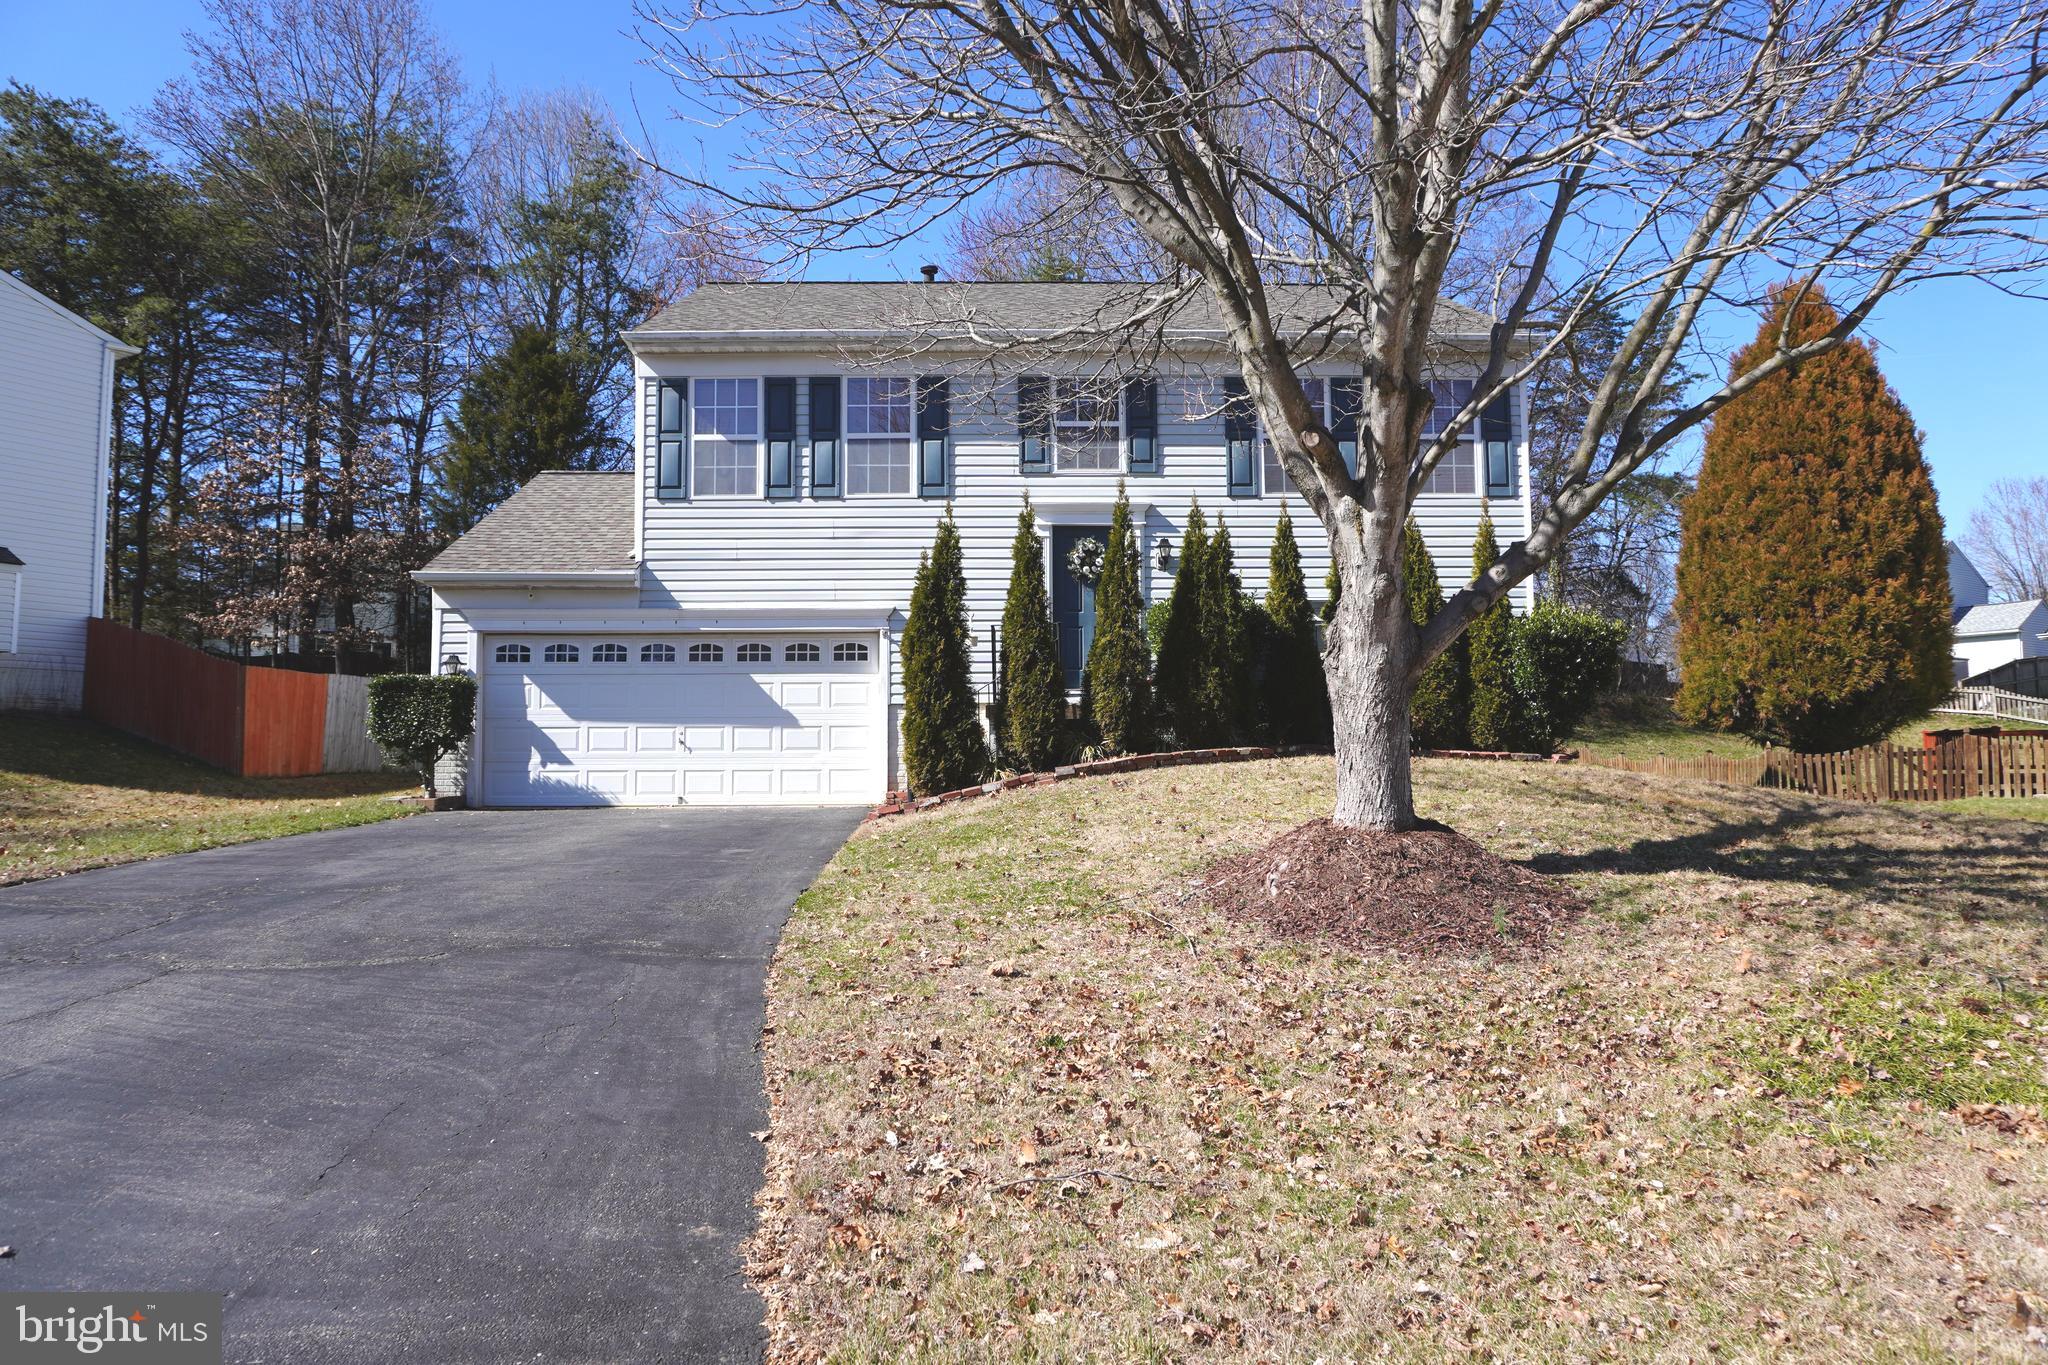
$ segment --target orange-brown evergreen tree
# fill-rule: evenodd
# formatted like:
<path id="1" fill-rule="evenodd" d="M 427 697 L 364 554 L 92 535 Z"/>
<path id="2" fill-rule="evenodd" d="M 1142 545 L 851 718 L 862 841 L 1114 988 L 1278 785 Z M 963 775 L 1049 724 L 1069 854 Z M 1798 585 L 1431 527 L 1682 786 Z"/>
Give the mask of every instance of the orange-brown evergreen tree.
<path id="1" fill-rule="evenodd" d="M 1684 503 L 1678 579 L 1680 714 L 1689 720 L 1807 751 L 1832 751 L 1870 742 L 1936 703 L 1950 687 L 1950 601 L 1940 513 L 1912 417 L 1884 380 L 1869 345 L 1854 339 L 1759 384 L 1718 413 L 1707 436 L 1697 489 Z M 1840 319 L 1824 297 L 1779 288 L 1757 339 L 1733 360 L 1737 375 L 1771 355 L 1783 327 L 1793 345 L 1823 335 Z"/>

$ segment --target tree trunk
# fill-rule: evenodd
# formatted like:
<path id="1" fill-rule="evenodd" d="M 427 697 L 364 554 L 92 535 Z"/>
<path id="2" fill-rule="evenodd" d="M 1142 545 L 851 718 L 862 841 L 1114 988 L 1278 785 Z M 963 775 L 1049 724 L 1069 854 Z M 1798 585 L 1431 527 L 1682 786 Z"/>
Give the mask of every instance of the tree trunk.
<path id="1" fill-rule="evenodd" d="M 1327 634 L 1324 663 L 1332 705 L 1337 781 L 1334 823 L 1373 831 L 1400 831 L 1416 826 L 1411 781 L 1409 705 L 1412 688 L 1410 669 L 1416 636 L 1403 598 L 1400 544 L 1404 526 L 1396 523 L 1391 539 L 1379 528 L 1368 527 L 1370 541 L 1359 537 L 1355 524 L 1341 526 L 1332 548 L 1338 556 L 1341 591 L 1336 615 Z"/>

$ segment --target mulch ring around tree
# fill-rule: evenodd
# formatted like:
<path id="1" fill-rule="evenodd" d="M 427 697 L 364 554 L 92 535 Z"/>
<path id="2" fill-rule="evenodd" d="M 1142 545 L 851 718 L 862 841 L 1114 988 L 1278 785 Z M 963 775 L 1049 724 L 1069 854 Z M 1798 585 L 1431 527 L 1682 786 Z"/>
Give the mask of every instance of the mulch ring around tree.
<path id="1" fill-rule="evenodd" d="M 1288 832 L 1259 849 L 1215 864 L 1201 878 L 1194 889 L 1213 907 L 1287 937 L 1328 940 L 1356 950 L 1391 949 L 1418 954 L 1468 956 L 1525 956 L 1538 950 L 1548 935 L 1578 917 L 1586 905 L 1568 886 L 1492 854 L 1468 838 L 1434 822 L 1399 834 L 1339 828 L 1328 819 L 1318 819 Z"/>

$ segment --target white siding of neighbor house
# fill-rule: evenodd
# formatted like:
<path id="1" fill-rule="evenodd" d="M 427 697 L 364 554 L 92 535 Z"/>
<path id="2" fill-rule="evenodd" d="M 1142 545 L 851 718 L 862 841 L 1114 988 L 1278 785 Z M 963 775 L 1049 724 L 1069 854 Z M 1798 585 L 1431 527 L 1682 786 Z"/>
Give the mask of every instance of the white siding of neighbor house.
<path id="1" fill-rule="evenodd" d="M 914 375 L 915 364 L 851 370 L 837 355 L 643 357 L 637 366 L 644 404 L 639 458 L 643 519 L 635 534 L 642 553 L 641 607 L 656 610 L 885 601 L 906 607 L 920 554 L 929 548 L 947 502 L 914 496 L 810 498 L 808 384 L 798 383 L 799 497 L 787 500 L 666 497 L 657 494 L 652 446 L 654 379 L 687 378 L 695 380 L 718 377 Z M 1020 473 L 1013 382 L 971 375 L 952 380 L 952 501 L 963 545 L 971 621 L 976 633 L 975 683 L 987 695 L 990 666 L 986 627 L 1001 620 L 1017 517 L 1027 492 L 1045 520 L 1104 524 L 1120 476 L 1109 472 Z M 1171 589 L 1172 574 L 1157 569 L 1152 546 L 1162 533 L 1179 546 L 1191 502 L 1198 499 L 1212 532 L 1219 519 L 1229 526 L 1237 569 L 1248 592 L 1265 594 L 1269 548 L 1284 498 L 1229 496 L 1218 379 L 1167 373 L 1159 377 L 1159 473 L 1124 475 L 1134 505 L 1148 503 L 1141 535 L 1143 589 L 1148 603 Z M 1414 513 L 1447 588 L 1466 582 L 1483 499 L 1476 494 L 1419 496 Z M 1296 495 L 1287 497 L 1312 599 L 1321 601 L 1329 561 L 1326 535 Z M 1516 493 L 1490 508 L 1503 546 L 1528 534 L 1526 424 L 1518 411 Z M 1517 609 L 1529 609 L 1531 588 L 1515 589 Z M 900 676 L 891 670 L 892 702 L 901 702 Z M 1069 503 L 1101 503 L 1100 512 L 1066 509 Z M 1332 376 L 1342 371 L 1317 367 L 1306 373 Z"/>
<path id="2" fill-rule="evenodd" d="M 0 708 L 76 708 L 82 703 L 86 618 L 102 614 L 107 425 L 115 353 L 106 337 L 10 277 L 0 279 L 0 544 L 25 561 L 19 570 L 0 565 Z M 14 622 L 15 576 L 19 577 L 19 627 Z"/>
<path id="3" fill-rule="evenodd" d="M 1971 677 L 2020 659 L 2048 656 L 2048 601 L 2037 605 L 2016 628 L 1992 634 L 1956 635 L 1952 649 L 1953 658 L 1963 661 L 1962 677 Z"/>

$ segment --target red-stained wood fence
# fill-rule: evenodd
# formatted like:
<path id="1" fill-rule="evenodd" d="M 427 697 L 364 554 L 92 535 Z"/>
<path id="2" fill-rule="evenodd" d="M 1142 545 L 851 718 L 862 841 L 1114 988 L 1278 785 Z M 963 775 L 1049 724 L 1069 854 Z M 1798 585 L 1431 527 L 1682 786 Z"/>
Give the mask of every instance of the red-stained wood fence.
<path id="1" fill-rule="evenodd" d="M 1922 748 L 1881 743 L 1838 753 L 1806 754 L 1771 748 L 1753 757 L 1676 759 L 1658 755 L 1646 761 L 1582 750 L 1581 761 L 1597 766 L 1666 776 L 1775 787 L 1842 799 L 1873 801 L 1938 801 L 1977 797 L 2019 798 L 2048 796 L 2048 732 L 1987 734 L 1944 732 L 1930 735 Z"/>
<path id="2" fill-rule="evenodd" d="M 381 756 L 363 740 L 365 693 L 360 687 L 340 688 L 331 706 L 329 675 L 296 670 L 242 666 L 178 642 L 101 619 L 88 621 L 85 710 L 93 718 L 242 776 L 298 776 L 381 767 Z"/>

